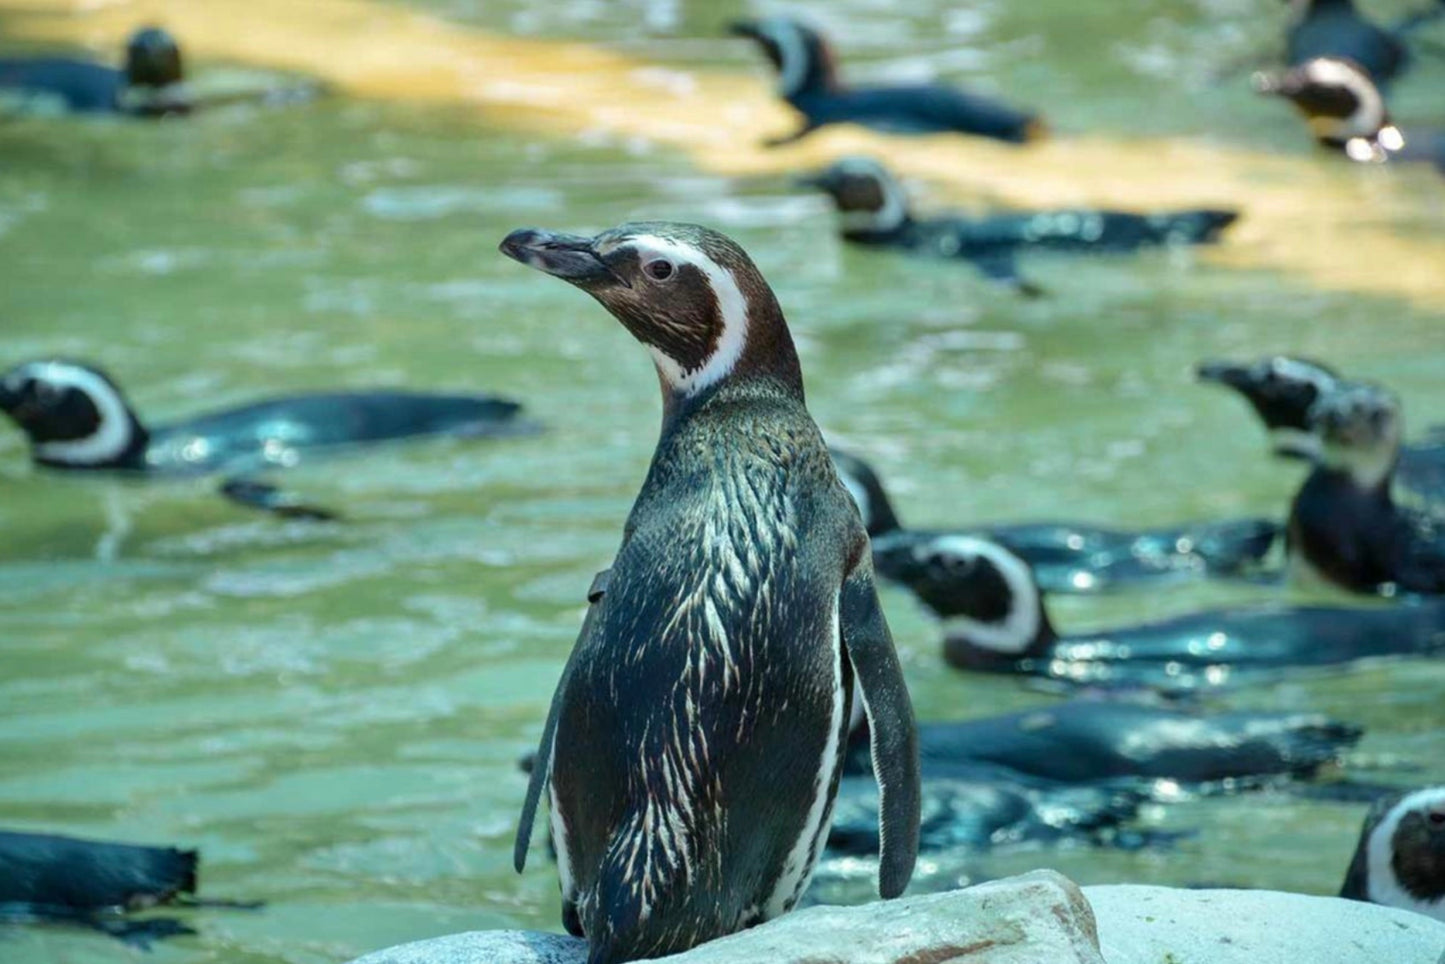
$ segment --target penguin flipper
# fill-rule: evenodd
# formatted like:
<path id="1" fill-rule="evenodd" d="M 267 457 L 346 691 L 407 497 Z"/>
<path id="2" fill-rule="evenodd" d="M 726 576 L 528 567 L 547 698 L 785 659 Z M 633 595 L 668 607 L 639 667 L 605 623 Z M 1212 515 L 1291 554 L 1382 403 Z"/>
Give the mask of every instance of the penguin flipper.
<path id="1" fill-rule="evenodd" d="M 270 512 L 285 518 L 325 521 L 333 521 L 339 518 L 339 514 L 331 510 L 303 503 L 272 485 L 245 478 L 231 478 L 225 480 L 220 487 L 220 494 L 231 501 L 246 507 Z"/>
<path id="2" fill-rule="evenodd" d="M 1042 287 L 1024 278 L 1019 272 L 1016 260 L 1012 253 L 1005 252 L 996 254 L 974 257 L 969 259 L 989 280 L 1004 286 L 1010 288 L 1023 297 L 1034 298 L 1042 296 L 1047 293 Z"/>
<path id="3" fill-rule="evenodd" d="M 569 656 L 553 696 L 530 776 L 514 844 L 514 868 L 519 874 L 524 870 L 532 832 L 540 799 L 550 777 L 556 728 L 563 700 L 574 664 L 573 656 Z M 611 569 L 596 573 L 587 595 L 589 607 L 578 636 L 578 645 L 588 637 L 597 609 L 597 604 L 605 594 Z M 575 920 L 577 910 L 573 907 L 570 913 Z"/>
<path id="4" fill-rule="evenodd" d="M 843 585 L 840 602 L 840 628 L 842 642 L 852 666 L 868 720 L 874 773 L 879 787 L 880 850 L 879 895 L 886 899 L 901 895 L 912 875 L 918 854 L 921 800 L 918 740 L 911 703 L 894 645 L 878 598 L 870 559 L 867 551 Z"/>

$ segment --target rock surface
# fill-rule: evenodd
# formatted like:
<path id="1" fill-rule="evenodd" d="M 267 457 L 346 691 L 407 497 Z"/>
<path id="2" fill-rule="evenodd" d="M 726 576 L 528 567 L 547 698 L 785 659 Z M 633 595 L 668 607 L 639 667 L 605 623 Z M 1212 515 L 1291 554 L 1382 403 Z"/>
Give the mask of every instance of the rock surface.
<path id="1" fill-rule="evenodd" d="M 1093 916 L 1078 886 L 1052 871 L 1038 871 L 962 890 L 853 907 L 815 907 L 660 961 L 676 964 L 949 964 L 1102 964 Z M 586 943 L 569 937 L 525 932 L 478 932 L 418 942 L 365 955 L 353 964 L 586 964 Z"/>
<path id="2" fill-rule="evenodd" d="M 1394 964 L 1445 964 L 1445 923 L 1407 911 L 1341 899 L 1265 891 L 1227 890 L 1185 890 L 1146 886 L 1096 886 L 1083 889 L 1096 914 L 1103 953 L 1109 964 Z"/>

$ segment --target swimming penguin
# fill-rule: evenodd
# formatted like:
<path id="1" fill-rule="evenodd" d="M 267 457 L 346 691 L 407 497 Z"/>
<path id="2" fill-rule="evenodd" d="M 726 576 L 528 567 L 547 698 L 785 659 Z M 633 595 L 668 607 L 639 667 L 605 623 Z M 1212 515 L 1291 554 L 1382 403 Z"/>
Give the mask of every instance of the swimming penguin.
<path id="1" fill-rule="evenodd" d="M 1195 369 L 1198 379 L 1232 388 L 1248 401 L 1267 429 L 1274 454 L 1283 458 L 1317 461 L 1321 453 L 1321 440 L 1310 427 L 1309 412 L 1314 403 L 1344 380 L 1338 371 L 1320 362 L 1294 356 L 1276 355 L 1263 357 L 1251 363 L 1216 361 L 1203 363 Z M 1395 477 L 1396 486 L 1430 501 L 1445 503 L 1445 430 L 1438 427 L 1417 443 L 1402 447 Z"/>
<path id="2" fill-rule="evenodd" d="M 975 719 L 919 724 L 920 763 L 925 781 L 982 766 L 1058 783 L 1127 784 L 1145 794 L 1177 793 L 1181 786 L 1195 793 L 1235 790 L 1290 778 L 1307 778 L 1335 762 L 1364 735 L 1361 728 L 1309 712 L 1248 712 L 1207 713 L 1147 702 L 1118 699 L 1073 699 L 1036 709 Z M 867 772 L 869 735 L 864 721 L 851 734 L 847 773 Z"/>
<path id="3" fill-rule="evenodd" d="M 897 249 L 924 256 L 960 259 L 971 263 L 991 279 L 1019 288 L 1024 293 L 1037 293 L 1037 289 L 1020 278 L 1014 259 L 1019 252 L 1038 251 L 1098 254 L 1132 252 L 1145 247 L 1212 243 L 1239 217 L 1236 211 L 1206 209 L 1144 214 L 1105 210 L 1072 210 L 1004 213 L 977 219 L 953 214 L 922 219 L 913 217 L 904 188 L 882 164 L 870 158 L 853 156 L 838 161 L 824 170 L 800 179 L 800 183 L 829 193 L 840 213 L 843 238 L 853 244 Z"/>
<path id="4" fill-rule="evenodd" d="M 1306 119 L 1318 143 L 1357 162 L 1429 162 L 1445 174 L 1445 131 L 1417 129 L 1403 130 L 1392 122 L 1384 97 L 1367 73 L 1353 62 L 1330 58 L 1318 58 L 1280 73 L 1255 75 L 1255 89 L 1262 94 L 1282 97 L 1290 100 Z"/>
<path id="5" fill-rule="evenodd" d="M 518 403 L 489 396 L 426 394 L 392 390 L 326 393 L 280 397 L 147 428 L 113 379 L 98 368 L 77 361 L 50 359 L 23 363 L 0 376 L 0 407 L 29 438 L 33 461 L 42 468 L 66 471 L 113 471 L 134 473 L 150 478 L 173 478 L 225 472 L 222 493 L 237 503 L 293 517 L 330 518 L 330 511 L 300 504 L 252 476 L 258 472 L 295 465 L 306 452 L 430 435 L 482 436 L 523 428 Z"/>
<path id="6" fill-rule="evenodd" d="M 1404 593 L 1445 594 L 1445 515 L 1398 504 L 1392 494 L 1392 479 L 1399 456 L 1402 420 L 1398 398 L 1380 386 L 1361 382 L 1343 382 L 1315 402 L 1310 411 L 1311 428 L 1322 440 L 1319 460 L 1295 497 L 1289 517 L 1287 547 L 1292 574 L 1358 593 Z"/>
<path id="7" fill-rule="evenodd" d="M 986 525 L 964 530 L 916 530 L 903 527 L 875 470 L 859 457 L 835 448 L 830 450 L 841 478 L 858 505 L 871 537 L 876 570 L 884 577 L 908 587 L 937 615 L 945 617 L 967 612 L 970 604 L 966 589 L 969 555 L 977 538 L 994 540 L 1025 559 L 1046 591 L 1057 593 L 1088 593 L 1157 580 L 1185 578 L 1205 573 L 1237 575 L 1259 564 L 1276 541 L 1282 527 L 1267 519 L 1242 519 L 1155 530 L 1127 531 L 1077 523 L 1053 522 Z M 961 560 L 953 550 L 958 539 L 966 554 Z"/>
<path id="8" fill-rule="evenodd" d="M 959 669 L 1043 677 L 1064 683 L 1109 688 L 1143 687 L 1170 693 L 1215 689 L 1233 684 L 1271 681 L 1290 668 L 1336 666 L 1369 657 L 1427 655 L 1445 652 L 1445 602 L 1436 600 L 1368 607 L 1268 605 L 1191 613 L 1144 624 L 1062 636 L 1051 625 L 1040 591 L 1024 561 L 998 544 L 976 538 L 971 545 L 958 540 L 960 598 L 970 601 L 969 611 L 948 621 L 943 649 L 946 662 Z"/>
<path id="9" fill-rule="evenodd" d="M 1435 786 L 1398 794 L 1378 801 L 1366 815 L 1359 841 L 1340 893 L 1340 897 L 1405 909 L 1445 921 L 1445 786 Z"/>
<path id="10" fill-rule="evenodd" d="M 627 521 L 620 547 L 559 683 L 543 734 L 518 832 L 514 862 L 523 868 L 537 801 L 548 782 L 566 928 L 590 942 L 589 964 L 603 964 L 673 953 L 783 914 L 795 905 L 824 846 L 841 769 L 854 683 L 874 735 L 875 775 L 882 789 L 880 894 L 897 897 L 911 876 L 918 842 L 919 785 L 916 738 L 908 695 L 875 589 L 866 533 L 805 406 L 798 358 L 778 301 L 757 268 L 734 241 L 695 224 L 629 223 L 589 239 L 536 230 L 515 230 L 500 245 L 507 256 L 579 287 L 599 301 L 653 356 L 663 394 L 663 424 L 648 476 Z"/>
<path id="11" fill-rule="evenodd" d="M 172 36 L 161 28 L 149 27 L 136 31 L 126 43 L 124 67 L 117 69 L 88 61 L 61 57 L 0 58 L 0 105 L 17 97 L 23 109 L 28 102 L 53 103 L 67 111 L 77 113 L 121 113 L 141 117 L 155 118 L 187 113 L 191 106 L 183 87 L 184 72 L 180 48 Z"/>
<path id="12" fill-rule="evenodd" d="M 1352 61 L 1364 70 L 1379 84 L 1386 84 L 1397 76 L 1408 64 L 1408 50 L 1399 36 L 1362 16 L 1353 0 L 1288 0 L 1293 17 L 1286 36 L 1286 61 L 1289 66 L 1300 66 L 1318 58 Z"/>
<path id="13" fill-rule="evenodd" d="M 890 133 L 911 134 L 954 132 L 976 135 L 1013 143 L 1024 143 L 1039 137 L 1044 127 L 1036 115 L 940 84 L 907 85 L 880 87 L 845 87 L 838 78 L 832 49 L 816 31 L 793 18 L 772 17 L 733 23 L 731 33 L 757 41 L 779 74 L 779 94 L 805 118 L 802 128 L 791 134 L 765 142 L 771 147 L 793 142 L 824 126 L 837 123 L 853 123 Z"/>
<path id="14" fill-rule="evenodd" d="M 982 852 L 1015 845 L 1049 845 L 1071 840 L 1099 845 L 1117 844 L 1132 849 L 1149 841 L 1144 834 L 1125 832 L 1124 826 L 1136 818 L 1147 797 L 1131 790 L 1107 786 L 1067 784 L 988 772 L 972 778 L 968 774 L 923 777 L 920 853 Z M 878 790 L 873 780 L 868 776 L 845 775 L 840 784 L 825 861 L 878 854 Z"/>
<path id="15" fill-rule="evenodd" d="M 175 903 L 255 909 L 260 904 L 196 900 L 198 855 L 196 851 L 106 842 L 64 836 L 0 830 L 0 923 L 68 923 L 95 929 L 142 948 L 155 939 L 196 933 L 181 921 L 167 918 L 125 919 L 123 914 Z"/>

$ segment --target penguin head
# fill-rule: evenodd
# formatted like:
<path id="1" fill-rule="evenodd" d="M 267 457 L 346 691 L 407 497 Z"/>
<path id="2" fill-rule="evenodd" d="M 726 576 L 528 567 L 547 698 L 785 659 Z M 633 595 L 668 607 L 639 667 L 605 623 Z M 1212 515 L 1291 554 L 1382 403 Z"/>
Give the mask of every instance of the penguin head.
<path id="1" fill-rule="evenodd" d="M 155 27 L 148 27 L 139 30 L 131 36 L 126 47 L 124 72 L 128 83 L 131 87 L 159 88 L 178 83 L 183 79 L 183 65 L 179 46 L 173 37 L 165 30 Z"/>
<path id="2" fill-rule="evenodd" d="M 830 447 L 830 454 L 839 477 L 858 508 L 870 538 L 900 529 L 901 525 L 881 481 L 871 466 L 862 459 L 849 453 Z"/>
<path id="3" fill-rule="evenodd" d="M 881 163 L 868 157 L 854 156 L 842 159 L 823 170 L 799 178 L 798 185 L 822 190 L 830 195 L 841 214 L 846 229 L 875 232 L 896 230 L 908 220 L 908 206 L 905 192 L 901 184 Z"/>
<path id="4" fill-rule="evenodd" d="M 1195 370 L 1200 380 L 1224 385 L 1233 389 L 1249 401 L 1269 433 L 1274 453 L 1280 457 L 1314 460 L 1319 456 L 1320 442 L 1309 426 L 1309 409 L 1321 396 L 1334 388 L 1341 379 L 1338 373 L 1322 363 L 1293 356 L 1278 355 L 1262 358 L 1250 364 L 1216 361 L 1201 363 Z"/>
<path id="5" fill-rule="evenodd" d="M 0 376 L 0 410 L 8 414 L 28 436 L 35 459 L 41 463 L 72 468 L 116 468 L 127 464 L 143 449 L 149 437 L 116 384 L 103 371 L 80 363 L 58 359 L 25 363 Z"/>
<path id="6" fill-rule="evenodd" d="M 957 663 L 989 662 L 1033 655 L 1055 638 L 1043 606 L 1041 594 L 1029 564 L 1004 546 L 987 539 L 962 535 L 944 535 L 918 546 L 914 551 L 928 557 L 932 566 L 947 568 L 954 613 L 948 620 L 945 645 L 950 661 Z"/>
<path id="7" fill-rule="evenodd" d="M 502 252 L 517 261 L 572 283 L 594 297 L 651 351 L 667 398 L 692 397 L 739 375 L 766 378 L 801 399 L 802 384 L 796 352 L 776 298 L 756 266 L 737 244 L 718 232 L 697 225 L 668 222 L 636 222 L 620 226 L 589 238 L 525 228 L 513 232 L 501 243 Z"/>
<path id="8" fill-rule="evenodd" d="M 1330 468 L 1347 473 L 1360 488 L 1371 489 L 1387 483 L 1398 459 L 1402 434 L 1402 414 L 1398 398 L 1382 386 L 1360 382 L 1341 382 L 1335 389 L 1325 394 L 1310 408 L 1310 427 L 1321 439 L 1320 463 Z"/>
<path id="9" fill-rule="evenodd" d="M 1317 140 L 1324 144 L 1341 149 L 1352 159 L 1358 161 L 1382 161 L 1404 146 L 1403 135 L 1392 125 L 1383 96 L 1368 73 L 1352 61 L 1338 58 L 1316 58 L 1282 72 L 1256 74 L 1254 81 L 1256 92 L 1289 99 L 1305 118 Z"/>
<path id="10" fill-rule="evenodd" d="M 827 43 L 817 31 L 798 20 L 786 17 L 768 17 L 763 19 L 738 21 L 730 25 L 730 33 L 752 39 L 758 43 L 779 74 L 779 91 L 786 100 L 803 94 L 831 89 L 837 84 L 832 53 Z"/>
<path id="11" fill-rule="evenodd" d="M 1344 896 L 1407 909 L 1445 921 L 1445 786 L 1436 786 L 1393 796 L 1377 803 L 1366 817 L 1357 849 L 1343 892 Z"/>

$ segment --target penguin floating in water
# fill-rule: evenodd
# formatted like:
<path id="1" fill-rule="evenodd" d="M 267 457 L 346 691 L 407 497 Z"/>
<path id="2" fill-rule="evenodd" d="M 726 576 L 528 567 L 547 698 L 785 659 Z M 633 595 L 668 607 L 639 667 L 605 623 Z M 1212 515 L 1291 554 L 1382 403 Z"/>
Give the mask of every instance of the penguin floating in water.
<path id="1" fill-rule="evenodd" d="M 1397 794 L 1377 801 L 1365 818 L 1358 844 L 1340 893 L 1340 897 L 1405 909 L 1445 921 L 1445 787 L 1437 786 Z"/>
<path id="2" fill-rule="evenodd" d="M 800 179 L 800 185 L 818 188 L 829 194 L 840 213 L 843 239 L 854 244 L 895 249 L 918 255 L 967 261 L 991 279 L 1012 286 L 1026 294 L 1039 294 L 1039 289 L 1020 278 L 1015 261 L 1018 254 L 1034 251 L 1082 254 L 1128 253 L 1147 247 L 1213 243 L 1239 217 L 1236 211 L 1206 209 L 1144 214 L 1105 210 L 1073 210 L 1004 213 L 981 218 L 947 215 L 918 219 L 912 215 L 904 188 L 882 164 L 870 158 L 854 156 L 840 160 L 824 170 Z"/>
<path id="3" fill-rule="evenodd" d="M 1353 61 L 1379 84 L 1387 84 L 1406 68 L 1409 60 L 1408 50 L 1403 40 L 1395 33 L 1369 20 L 1360 13 L 1353 0 L 1288 0 L 1293 18 L 1286 35 L 1286 63 L 1293 68 L 1319 58 Z"/>
<path id="4" fill-rule="evenodd" d="M 1289 99 L 1305 118 L 1319 145 L 1341 153 L 1354 162 L 1429 162 L 1445 174 L 1445 131 L 1412 129 L 1407 132 L 1393 124 L 1383 95 L 1365 70 L 1351 62 L 1332 58 L 1318 58 L 1284 72 L 1256 75 L 1255 88 L 1259 93 Z"/>
<path id="5" fill-rule="evenodd" d="M 1273 681 L 1290 668 L 1338 666 L 1369 657 L 1430 655 L 1445 652 L 1445 601 L 1366 607 L 1269 605 L 1192 613 L 1145 624 L 1062 636 L 1053 627 L 1027 563 L 1000 545 L 982 539 L 957 540 L 960 596 L 970 607 L 947 623 L 943 657 L 950 665 L 963 670 L 1031 675 L 1069 684 L 1114 688 L 1148 688 L 1167 693 L 1198 691 L 1241 683 Z"/>
<path id="6" fill-rule="evenodd" d="M 861 458 L 834 448 L 831 452 L 837 471 L 859 507 L 872 540 L 875 567 L 881 575 L 912 590 L 924 604 L 942 618 L 967 612 L 972 604 L 967 589 L 974 543 L 981 538 L 997 542 L 1024 559 L 1046 591 L 1056 593 L 1088 593 L 1164 579 L 1186 578 L 1205 573 L 1237 575 L 1259 564 L 1275 542 L 1281 527 L 1268 519 L 1243 519 L 1156 530 L 1128 531 L 1075 523 L 1051 522 L 988 525 L 966 530 L 917 530 L 903 527 L 876 472 Z M 956 544 L 963 546 L 963 558 L 953 551 Z"/>
<path id="7" fill-rule="evenodd" d="M 259 904 L 196 900 L 198 855 L 197 851 L 96 841 L 57 835 L 0 831 L 0 923 L 68 923 L 95 929 L 142 948 L 155 939 L 196 933 L 181 921 L 165 918 L 126 920 L 123 914 L 162 905 L 217 906 L 255 909 Z"/>
<path id="8" fill-rule="evenodd" d="M 33 461 L 42 468 L 65 471 L 114 471 L 150 478 L 179 478 L 224 472 L 223 494 L 237 503 L 291 517 L 333 518 L 330 511 L 302 504 L 252 477 L 258 472 L 295 465 L 304 453 L 429 435 L 484 436 L 525 429 L 517 402 L 486 396 L 429 394 L 390 390 L 325 393 L 274 398 L 151 427 L 144 425 L 114 380 L 98 368 L 75 361 L 54 359 L 26 362 L 0 376 L 0 407 L 29 438 Z"/>
<path id="9" fill-rule="evenodd" d="M 1402 420 L 1398 398 L 1378 385 L 1344 382 L 1320 398 L 1310 409 L 1311 428 L 1322 439 L 1319 460 L 1293 500 L 1288 526 L 1288 557 L 1292 573 L 1352 592 L 1391 595 L 1398 593 L 1445 594 L 1445 514 L 1399 505 L 1392 494 L 1392 481 L 1399 456 Z"/>
<path id="10" fill-rule="evenodd" d="M 1133 849 L 1153 841 L 1149 835 L 1124 829 L 1147 800 L 1144 795 L 1119 787 L 1059 783 L 1000 772 L 988 772 L 973 776 L 966 773 L 923 777 L 919 852 L 936 854 L 982 852 L 1015 845 L 1048 845 L 1071 841 Z M 826 860 L 878 855 L 879 849 L 879 797 L 876 785 L 870 776 L 845 775 L 840 782 L 832 829 L 827 842 Z"/>
<path id="11" fill-rule="evenodd" d="M 1323 363 L 1294 356 L 1276 355 L 1263 357 L 1251 363 L 1219 361 L 1202 363 L 1195 369 L 1198 379 L 1228 387 L 1243 395 L 1267 429 L 1273 453 L 1282 458 L 1318 461 L 1323 443 L 1311 427 L 1309 412 L 1315 402 L 1344 381 L 1340 373 Z M 1432 502 L 1445 503 L 1445 427 L 1436 426 L 1421 442 L 1402 447 L 1394 481 L 1400 488 Z"/>
<path id="12" fill-rule="evenodd" d="M 832 49 L 817 31 L 790 17 L 771 17 L 733 23 L 731 33 L 757 41 L 779 74 L 780 95 L 805 118 L 798 132 L 765 142 L 771 147 L 793 142 L 828 124 L 852 123 L 889 133 L 912 134 L 955 132 L 991 138 L 1011 143 L 1023 143 L 1039 138 L 1044 127 L 1036 115 L 940 84 L 863 87 L 846 87 L 839 81 Z"/>
<path id="13" fill-rule="evenodd" d="M 1343 752 L 1359 741 L 1364 730 L 1313 712 L 1252 712 L 1204 713 L 1136 699 L 1073 699 L 1031 710 L 968 720 L 920 723 L 919 732 L 920 759 L 924 780 L 979 772 L 985 768 L 1058 783 L 1126 787 L 1148 796 L 1220 792 L 1314 776 L 1321 768 L 1340 762 Z M 846 774 L 867 773 L 869 735 L 865 720 L 851 734 Z"/>
<path id="14" fill-rule="evenodd" d="M 514 855 L 519 872 L 524 865 L 536 806 L 548 783 L 566 928 L 590 942 L 589 964 L 606 964 L 674 953 L 783 914 L 796 904 L 824 847 L 841 770 L 855 684 L 873 734 L 874 773 L 882 789 L 879 891 L 885 899 L 901 893 L 915 866 L 920 801 L 916 738 L 909 698 L 875 588 L 866 532 L 805 406 L 799 363 L 784 316 L 770 287 L 741 247 L 715 231 L 694 225 L 654 222 L 623 225 L 592 238 L 518 229 L 500 245 L 507 256 L 579 287 L 600 302 L 653 356 L 663 394 L 663 423 L 657 447 L 612 567 L 590 596 L 595 600 L 554 696 L 522 813 Z"/>
<path id="15" fill-rule="evenodd" d="M 23 107 L 30 103 L 54 103 L 66 111 L 76 113 L 118 113 L 154 119 L 188 113 L 192 106 L 183 86 L 184 72 L 180 49 L 174 38 L 162 28 L 148 27 L 136 31 L 127 42 L 123 67 L 118 69 L 83 60 L 59 57 L 0 58 L 0 105 L 17 97 Z"/>

